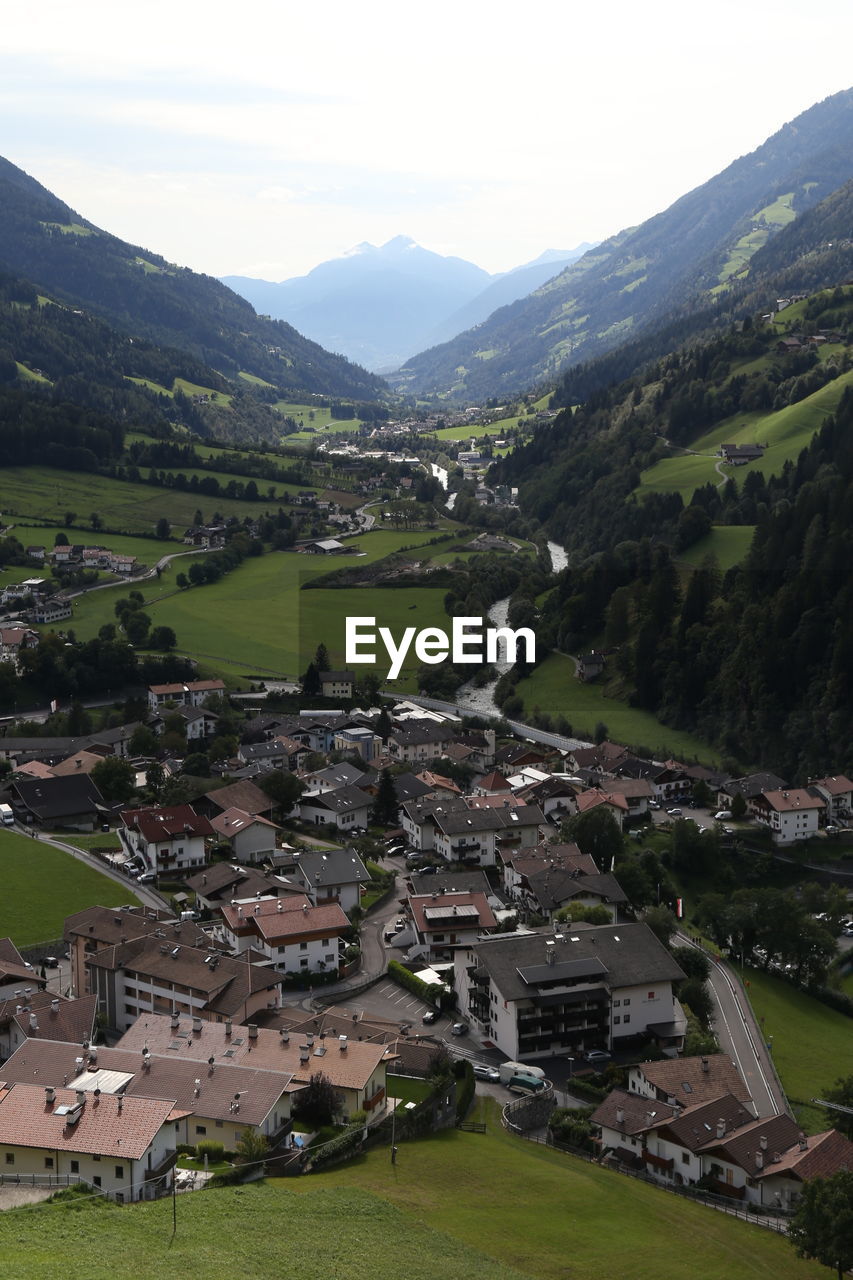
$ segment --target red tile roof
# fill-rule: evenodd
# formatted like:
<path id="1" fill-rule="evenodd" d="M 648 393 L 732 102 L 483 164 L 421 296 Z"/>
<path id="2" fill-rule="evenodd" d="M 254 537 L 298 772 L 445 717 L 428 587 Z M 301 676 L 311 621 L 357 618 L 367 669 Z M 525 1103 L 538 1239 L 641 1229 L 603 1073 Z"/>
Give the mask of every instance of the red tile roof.
<path id="1" fill-rule="evenodd" d="M 20 1083 L 12 1085 L 0 1100 L 0 1145 L 107 1155 L 115 1158 L 141 1159 L 171 1112 L 176 1100 L 103 1094 L 97 1099 L 93 1093 L 85 1093 L 83 1106 L 77 1123 L 68 1124 L 67 1110 L 75 1107 L 77 1096 L 73 1089 L 55 1088 L 55 1102 L 46 1102 L 45 1087 Z"/>

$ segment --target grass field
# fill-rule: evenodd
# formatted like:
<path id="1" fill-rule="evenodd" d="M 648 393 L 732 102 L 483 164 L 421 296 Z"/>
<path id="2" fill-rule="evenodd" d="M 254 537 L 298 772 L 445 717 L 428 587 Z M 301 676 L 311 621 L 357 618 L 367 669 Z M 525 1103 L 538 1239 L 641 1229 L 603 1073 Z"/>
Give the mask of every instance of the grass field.
<path id="1" fill-rule="evenodd" d="M 500 1127 L 496 1104 L 490 1101 L 476 1113 L 489 1124 L 486 1134 L 451 1132 L 399 1146 L 396 1165 L 391 1165 L 387 1147 L 318 1175 L 180 1196 L 175 1207 L 177 1230 L 173 1233 L 173 1204 L 168 1200 L 122 1208 L 74 1206 L 61 1202 L 0 1213 L 0 1242 L 8 1274 L 18 1280 L 54 1280 L 69 1253 L 84 1258 L 87 1280 L 133 1280 L 165 1270 L 190 1280 L 234 1272 L 248 1280 L 295 1274 L 304 1280 L 383 1280 L 400 1275 L 407 1280 L 684 1280 L 816 1280 L 827 1272 L 797 1258 L 785 1239 L 648 1186 L 545 1148 L 510 1138 Z M 163 1255 L 149 1273 L 139 1260 Z"/>
<path id="2" fill-rule="evenodd" d="M 597 724 L 602 721 L 608 728 L 608 736 L 613 740 L 652 751 L 659 758 L 699 759 L 707 763 L 717 763 L 717 753 L 706 743 L 690 734 L 661 725 L 650 713 L 634 708 L 614 698 L 608 698 L 600 684 L 585 684 L 575 678 L 573 661 L 565 655 L 551 653 L 518 688 L 528 714 L 537 706 L 552 715 L 563 713 L 572 725 L 573 733 L 580 738 L 592 738 Z"/>
<path id="3" fill-rule="evenodd" d="M 853 369 L 843 374 L 800 402 L 770 414 L 748 413 L 728 419 L 694 442 L 691 447 L 697 455 L 679 455 L 663 459 L 642 474 L 640 491 L 679 492 L 688 503 L 695 488 L 710 482 L 718 486 L 721 477 L 715 468 L 717 450 L 722 443 L 760 443 L 768 446 L 763 458 L 743 466 L 722 468 L 724 475 L 734 477 L 740 487 L 749 471 L 756 470 L 766 477 L 780 473 L 786 460 L 795 461 L 825 420 L 836 408 L 846 388 L 853 385 Z"/>
<path id="4" fill-rule="evenodd" d="M 143 564 L 151 567 L 165 554 L 183 549 L 176 540 L 157 540 L 126 535 L 92 531 L 89 527 L 68 527 L 61 530 L 66 533 L 70 543 L 86 546 L 102 546 L 117 553 L 135 556 Z M 56 535 L 60 530 L 55 526 L 28 524 L 16 520 L 11 532 L 24 545 L 43 545 L 48 552 L 53 548 Z M 43 572 L 29 569 L 26 576 Z M 183 533 L 183 527 L 177 532 Z"/>
<path id="5" fill-rule="evenodd" d="M 8 935 L 19 948 L 57 939 L 62 936 L 65 917 L 92 905 L 114 906 L 139 902 L 129 888 L 109 878 L 63 851 L 26 836 L 0 830 L 0 853 L 4 874 L 4 891 L 0 900 L 0 937 Z"/>
<path id="6" fill-rule="evenodd" d="M 427 543 L 435 532 L 378 530 L 354 541 L 365 554 L 357 559 L 335 557 L 321 558 L 289 553 L 272 553 L 246 561 L 216 584 L 175 592 L 176 573 L 186 570 L 186 561 L 176 560 L 158 581 L 144 584 L 145 608 L 154 625 L 170 625 L 177 633 L 179 649 L 224 675 L 271 674 L 294 676 L 306 666 L 300 633 L 310 637 L 310 657 L 321 639 L 326 641 L 334 660 L 343 662 L 343 618 L 348 613 L 381 616 L 379 625 L 408 626 L 444 623 L 443 590 L 434 587 L 364 592 L 360 589 L 299 591 L 302 583 L 350 564 L 361 565 L 378 560 L 403 547 Z M 92 638 L 104 623 L 114 621 L 114 601 L 128 589 L 124 586 L 91 593 L 75 601 L 73 623 L 78 639 Z"/>
<path id="7" fill-rule="evenodd" d="M 87 521 L 91 512 L 98 512 L 105 526 L 131 533 L 153 531 L 160 517 L 165 516 L 175 528 L 181 531 L 192 523 L 194 513 L 199 507 L 208 518 L 215 509 L 227 518 L 233 515 L 242 521 L 245 516 L 261 514 L 267 506 L 275 511 L 279 501 L 264 499 L 258 502 L 249 502 L 122 481 L 85 473 L 65 472 L 48 467 L 7 468 L 4 472 L 7 500 L 4 517 L 13 524 L 17 516 L 38 523 L 47 520 L 62 520 L 65 510 L 74 510 L 81 521 Z M 296 486 L 275 485 L 276 493 L 295 492 Z M 218 477 L 226 483 L 234 477 L 223 472 Z M 101 536 L 91 533 L 85 541 L 94 541 Z M 265 482 L 258 482 L 262 493 L 267 487 Z M 200 476 L 215 473 L 197 472 Z"/>
<path id="8" fill-rule="evenodd" d="M 853 1057 L 853 1021 L 779 978 L 759 970 L 750 970 L 747 975 L 750 983 L 747 993 L 768 1041 L 772 1035 L 772 1055 L 782 1083 L 802 1125 L 811 1133 L 827 1128 L 824 1112 L 813 1108 L 801 1110 L 794 1104 L 823 1096 L 838 1078 L 850 1074 Z"/>
<path id="9" fill-rule="evenodd" d="M 754 526 L 715 526 L 706 537 L 702 538 L 686 551 L 678 555 L 678 560 L 697 568 L 708 555 L 713 555 L 723 572 L 744 559 L 749 551 L 754 532 Z"/>

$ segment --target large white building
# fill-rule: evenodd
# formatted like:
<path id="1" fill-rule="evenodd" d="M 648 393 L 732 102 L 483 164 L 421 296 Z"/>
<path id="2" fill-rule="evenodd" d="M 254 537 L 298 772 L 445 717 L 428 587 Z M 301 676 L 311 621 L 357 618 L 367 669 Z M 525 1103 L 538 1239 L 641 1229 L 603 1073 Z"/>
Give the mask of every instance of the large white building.
<path id="1" fill-rule="evenodd" d="M 500 1050 L 515 1061 L 544 1056 L 579 1057 L 591 1049 L 617 1049 L 633 1040 L 652 1037 L 665 1049 L 675 1051 L 683 1041 L 686 1023 L 672 986 L 686 975 L 645 923 L 593 927 L 568 923 L 561 934 L 496 935 L 455 954 L 455 983 L 461 1008 Z"/>

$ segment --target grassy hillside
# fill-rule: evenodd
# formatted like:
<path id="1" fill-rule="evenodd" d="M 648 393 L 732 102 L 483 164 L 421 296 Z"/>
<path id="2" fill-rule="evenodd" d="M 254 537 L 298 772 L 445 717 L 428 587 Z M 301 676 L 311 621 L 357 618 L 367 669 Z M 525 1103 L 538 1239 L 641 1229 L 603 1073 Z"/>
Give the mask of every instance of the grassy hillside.
<path id="1" fill-rule="evenodd" d="M 496 1105 L 489 1101 L 479 1112 L 489 1123 L 486 1135 L 453 1132 L 401 1145 L 395 1166 L 384 1148 L 328 1172 L 299 1179 L 179 1196 L 175 1234 L 170 1200 L 119 1209 L 54 1204 L 0 1214 L 0 1241 L 9 1274 L 20 1280 L 55 1280 L 57 1261 L 71 1249 L 85 1258 L 89 1280 L 139 1280 L 140 1259 L 162 1253 L 171 1271 L 190 1280 L 236 1271 L 247 1280 L 266 1280 L 286 1273 L 310 1280 L 373 1280 L 402 1274 L 409 1280 L 580 1280 L 683 1280 L 688 1273 L 706 1280 L 815 1280 L 826 1271 L 798 1259 L 784 1238 L 595 1166 L 509 1137 L 500 1128 Z"/>
<path id="2" fill-rule="evenodd" d="M 126 885 L 113 880 L 66 853 L 32 838 L 0 829 L 0 854 L 4 875 L 4 892 L 0 900 L 0 937 L 11 937 L 16 946 L 23 947 L 54 940 L 62 936 L 65 917 L 94 904 L 114 907 L 124 903 L 138 904 L 136 897 Z"/>

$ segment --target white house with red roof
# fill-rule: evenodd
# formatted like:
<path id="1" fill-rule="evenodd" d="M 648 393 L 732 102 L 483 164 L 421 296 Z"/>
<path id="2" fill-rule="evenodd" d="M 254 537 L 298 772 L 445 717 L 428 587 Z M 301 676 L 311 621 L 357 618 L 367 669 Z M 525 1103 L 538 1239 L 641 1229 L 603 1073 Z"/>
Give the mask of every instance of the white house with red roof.
<path id="1" fill-rule="evenodd" d="M 496 928 L 497 922 L 484 892 L 440 892 L 429 895 L 409 896 L 408 908 L 414 922 L 419 944 L 426 949 L 427 958 L 431 961 L 452 958 L 455 948 L 471 946 L 482 935 Z"/>
<path id="2" fill-rule="evenodd" d="M 121 818 L 124 825 L 119 831 L 119 835 L 132 856 L 141 855 L 149 869 L 156 872 L 173 871 L 204 865 L 206 860 L 205 839 L 215 833 L 207 818 L 201 817 L 187 804 L 162 808 L 142 808 L 122 811 Z"/>
<path id="3" fill-rule="evenodd" d="M 269 856 L 276 849 L 276 838 L 279 828 L 266 817 L 256 814 L 251 814 L 236 807 L 231 807 L 210 819 L 210 824 L 217 836 L 228 842 L 235 857 L 241 862 L 258 862 Z"/>
<path id="4" fill-rule="evenodd" d="M 774 843 L 784 845 L 807 839 L 816 834 L 820 824 L 820 817 L 825 811 L 825 802 L 822 796 L 812 794 L 810 790 L 802 788 L 792 788 L 788 790 L 764 791 L 751 801 L 752 814 L 757 822 L 769 828 Z"/>
<path id="5" fill-rule="evenodd" d="M 171 683 L 149 686 L 148 700 L 151 710 L 156 713 L 168 704 L 176 706 L 200 706 L 209 697 L 225 694 L 225 685 L 222 680 L 210 679 L 190 682 Z"/>
<path id="6" fill-rule="evenodd" d="M 151 1198 L 170 1181 L 175 1159 L 175 1100 L 44 1085 L 18 1083 L 0 1087 L 0 1165 L 5 1175 L 17 1175 L 42 1185 L 59 1185 L 80 1181 L 126 1202 Z"/>
<path id="7" fill-rule="evenodd" d="M 237 955 L 253 951 L 266 957 L 276 969 L 286 972 L 321 972 L 338 969 L 343 934 L 350 928 L 350 923 L 339 903 L 334 901 L 313 907 L 306 895 L 295 894 L 284 898 L 265 898 L 233 901 L 220 907 L 222 921 L 218 933 Z"/>
<path id="8" fill-rule="evenodd" d="M 619 793 L 608 794 L 598 788 L 592 788 L 578 794 L 576 802 L 578 814 L 582 814 L 600 806 L 605 806 L 615 819 L 621 830 L 629 812 L 629 806 L 625 797 Z"/>
<path id="9" fill-rule="evenodd" d="M 809 790 L 815 789 L 826 801 L 826 817 L 828 823 L 846 823 L 853 813 L 853 781 L 845 775 L 839 775 L 809 781 Z"/>

